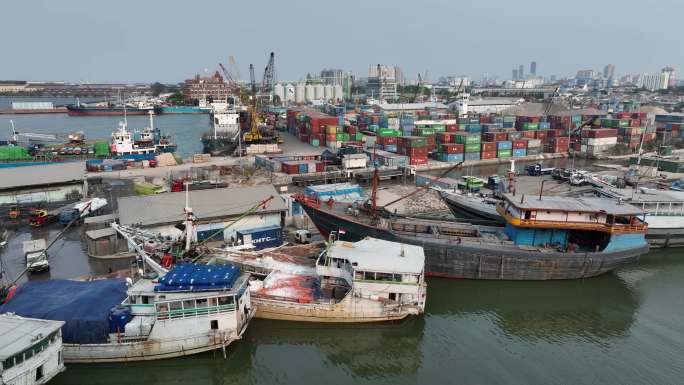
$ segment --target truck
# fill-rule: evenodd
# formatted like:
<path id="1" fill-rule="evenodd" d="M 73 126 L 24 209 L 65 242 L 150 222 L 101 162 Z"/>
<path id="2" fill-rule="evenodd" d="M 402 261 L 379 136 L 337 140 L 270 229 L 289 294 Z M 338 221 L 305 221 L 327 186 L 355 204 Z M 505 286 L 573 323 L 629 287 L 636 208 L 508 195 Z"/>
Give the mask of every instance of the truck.
<path id="1" fill-rule="evenodd" d="M 301 229 L 299 229 L 295 231 L 294 237 L 296 242 L 303 244 L 310 243 L 312 238 L 311 234 L 309 230 Z"/>
<path id="2" fill-rule="evenodd" d="M 243 245 L 252 245 L 257 250 L 267 248 L 280 246 L 283 242 L 281 226 L 273 225 L 243 230 L 238 230 L 237 233 L 238 242 Z"/>
<path id="3" fill-rule="evenodd" d="M 103 198 L 94 198 L 89 200 L 77 203 L 72 207 L 68 207 L 61 210 L 58 217 L 59 223 L 65 226 L 77 219 L 83 218 L 93 213 L 99 212 L 104 207 L 107 205 L 107 200 Z"/>
<path id="4" fill-rule="evenodd" d="M 353 169 L 366 168 L 367 166 L 368 158 L 366 154 L 347 154 L 342 156 L 341 163 L 343 169 Z"/>
<path id="5" fill-rule="evenodd" d="M 526 168 L 526 172 L 531 176 L 551 175 L 554 170 L 554 168 L 553 167 L 549 168 L 545 168 L 539 163 L 532 165 L 528 165 Z"/>
<path id="6" fill-rule="evenodd" d="M 37 240 L 24 241 L 22 245 L 26 264 L 26 268 L 28 272 L 41 272 L 49 269 L 48 257 L 46 250 L 46 239 L 35 239 Z"/>

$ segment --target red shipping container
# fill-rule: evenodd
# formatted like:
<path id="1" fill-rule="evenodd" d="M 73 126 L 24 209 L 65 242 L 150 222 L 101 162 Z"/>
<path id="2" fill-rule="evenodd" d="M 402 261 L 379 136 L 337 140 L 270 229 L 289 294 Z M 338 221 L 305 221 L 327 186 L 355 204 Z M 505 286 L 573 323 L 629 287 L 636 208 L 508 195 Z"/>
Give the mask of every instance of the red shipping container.
<path id="1" fill-rule="evenodd" d="M 527 141 L 523 140 L 513 140 L 512 143 L 512 148 L 517 149 L 526 149 L 527 147 Z"/>
<path id="2" fill-rule="evenodd" d="M 387 136 L 385 137 L 377 137 L 376 141 L 378 144 L 387 145 L 396 145 L 397 143 L 397 137 L 391 136 Z"/>
<path id="3" fill-rule="evenodd" d="M 428 163 L 428 161 L 427 157 L 410 157 L 409 160 L 409 164 L 412 165 L 423 165 Z"/>
<path id="4" fill-rule="evenodd" d="M 440 152 L 441 152 L 449 154 L 456 154 L 463 153 L 464 151 L 464 145 L 462 144 L 457 144 L 452 143 L 448 144 L 441 144 L 439 147 Z"/>
<path id="5" fill-rule="evenodd" d="M 494 151 L 496 154 L 497 149 L 497 145 L 496 142 L 483 142 L 481 148 L 483 153 L 484 152 L 489 152 Z"/>
<path id="6" fill-rule="evenodd" d="M 436 143 L 453 143 L 454 141 L 454 135 L 450 133 L 445 133 L 439 132 L 435 134 L 436 139 Z"/>
<path id="7" fill-rule="evenodd" d="M 316 165 L 316 172 L 321 172 L 325 171 L 325 167 L 323 162 L 317 162 Z"/>
<path id="8" fill-rule="evenodd" d="M 345 132 L 349 133 L 351 135 L 355 135 L 357 132 L 358 131 L 356 127 L 352 126 L 345 126 Z"/>
<path id="9" fill-rule="evenodd" d="M 575 142 L 577 143 L 574 143 L 572 147 L 574 151 L 581 151 L 581 143 L 579 142 Z"/>
<path id="10" fill-rule="evenodd" d="M 459 128 L 458 124 L 450 124 L 446 125 L 446 131 L 449 132 L 455 132 L 459 130 Z"/>
<path id="11" fill-rule="evenodd" d="M 426 147 L 414 147 L 410 148 L 404 148 L 399 152 L 410 157 L 427 157 L 428 153 L 428 148 Z"/>
<path id="12" fill-rule="evenodd" d="M 617 137 L 617 129 L 602 128 L 600 129 L 588 129 L 582 130 L 582 137 L 591 138 L 600 138 Z"/>
<path id="13" fill-rule="evenodd" d="M 527 130 L 529 131 L 522 131 L 522 137 L 530 139 L 534 139 L 535 137 L 535 131 L 531 130 Z"/>
<path id="14" fill-rule="evenodd" d="M 544 139 L 548 137 L 548 131 L 546 130 L 539 130 L 535 131 L 535 138 L 538 139 Z"/>
<path id="15" fill-rule="evenodd" d="M 507 140 L 508 135 L 507 132 L 496 132 L 495 135 L 495 140 L 493 141 L 503 141 Z"/>
<path id="16" fill-rule="evenodd" d="M 632 119 L 630 122 L 630 127 L 640 127 L 641 125 L 641 120 L 639 119 Z"/>
<path id="17" fill-rule="evenodd" d="M 335 142 L 337 139 L 336 134 L 330 134 L 326 135 L 326 142 Z"/>
<path id="18" fill-rule="evenodd" d="M 496 158 L 497 154 L 497 151 L 495 150 L 493 151 L 482 151 L 481 154 L 481 159 L 492 159 Z"/>

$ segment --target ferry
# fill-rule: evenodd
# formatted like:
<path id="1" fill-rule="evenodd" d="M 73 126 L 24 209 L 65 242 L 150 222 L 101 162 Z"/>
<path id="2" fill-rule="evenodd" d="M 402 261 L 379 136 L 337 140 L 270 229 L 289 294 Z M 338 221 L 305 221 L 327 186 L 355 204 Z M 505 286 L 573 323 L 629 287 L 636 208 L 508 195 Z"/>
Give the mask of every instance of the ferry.
<path id="1" fill-rule="evenodd" d="M 62 354 L 63 350 L 61 333 L 60 329 L 65 322 L 26 318 L 13 314 L 0 314 L 0 384 L 15 384 L 30 385 L 45 384 L 65 369 Z"/>
<path id="2" fill-rule="evenodd" d="M 351 242 L 358 241 L 368 236 L 385 240 L 423 246 L 425 252 L 426 262 L 425 275 L 439 277 L 498 280 L 546 280 L 587 278 L 603 274 L 636 261 L 649 250 L 645 237 L 648 227 L 644 221 L 641 209 L 609 199 L 593 198 L 576 198 L 503 194 L 503 200 L 497 204 L 496 210 L 506 221 L 505 228 L 435 220 L 425 220 L 393 215 L 382 216 L 373 202 L 338 203 L 333 199 L 322 201 L 302 195 L 295 197 L 323 236 L 338 231 L 340 238 Z"/>
<path id="3" fill-rule="evenodd" d="M 332 234 L 328 247 L 320 253 L 313 267 L 289 255 L 287 250 L 257 254 L 228 252 L 214 258 L 210 263 L 235 263 L 252 272 L 254 277 L 250 283 L 253 304 L 257 307 L 256 318 L 306 322 L 353 323 L 381 322 L 403 319 L 411 315 L 418 315 L 424 312 L 427 285 L 424 276 L 425 257 L 421 246 L 410 245 L 370 238 L 365 238 L 357 242 L 335 240 L 336 234 Z"/>

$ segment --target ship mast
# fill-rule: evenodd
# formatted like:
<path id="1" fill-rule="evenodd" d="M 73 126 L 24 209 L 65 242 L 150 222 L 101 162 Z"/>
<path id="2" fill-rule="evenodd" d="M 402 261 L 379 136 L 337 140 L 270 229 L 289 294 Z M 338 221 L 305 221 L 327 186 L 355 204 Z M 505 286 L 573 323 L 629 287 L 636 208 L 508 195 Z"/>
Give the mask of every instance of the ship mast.
<path id="1" fill-rule="evenodd" d="M 373 162 L 374 168 L 372 182 L 371 205 L 371 214 L 373 218 L 377 218 L 377 192 L 379 181 L 379 174 L 377 164 L 377 146 L 374 142 L 373 157 Z"/>

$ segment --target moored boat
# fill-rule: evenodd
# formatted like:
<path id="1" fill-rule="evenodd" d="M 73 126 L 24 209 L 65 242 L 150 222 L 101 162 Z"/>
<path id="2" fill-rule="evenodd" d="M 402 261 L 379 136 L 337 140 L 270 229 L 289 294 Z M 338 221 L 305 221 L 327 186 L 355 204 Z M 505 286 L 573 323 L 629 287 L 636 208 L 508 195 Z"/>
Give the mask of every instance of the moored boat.
<path id="1" fill-rule="evenodd" d="M 256 318 L 310 322 L 361 323 L 389 321 L 423 313 L 426 299 L 426 284 L 424 278 L 424 256 L 422 247 L 370 238 L 366 238 L 357 242 L 335 241 L 322 251 L 313 266 L 299 263 L 292 257 L 275 253 L 256 254 L 244 253 L 227 253 L 215 257 L 214 262 L 229 261 L 261 274 L 264 279 L 251 281 L 252 300 L 257 309 Z"/>
<path id="2" fill-rule="evenodd" d="M 90 363 L 152 360 L 185 356 L 216 349 L 222 349 L 241 337 L 254 313 L 247 288 L 249 274 L 240 274 L 239 269 L 231 266 L 222 267 L 188 264 L 178 266 L 159 279 L 143 276 L 132 284 L 121 279 L 105 279 L 89 281 L 51 280 L 29 282 L 19 287 L 12 299 L 0 308 L 0 312 L 9 312 L 39 318 L 65 321 L 62 331 L 64 342 L 64 363 Z"/>
<path id="3" fill-rule="evenodd" d="M 611 200 L 596 198 L 558 198 L 545 196 L 540 200 L 534 197 L 504 194 L 504 200 L 496 207 L 507 223 L 505 230 L 500 227 L 478 226 L 472 224 L 391 216 L 383 217 L 359 204 L 338 203 L 331 200 L 324 202 L 302 196 L 296 198 L 323 236 L 338 231 L 342 240 L 357 241 L 365 236 L 423 246 L 426 258 L 426 275 L 456 278 L 504 280 L 541 280 L 585 278 L 600 275 L 635 261 L 649 249 L 644 237 L 647 227 L 638 217 L 642 213 L 640 209 Z"/>

